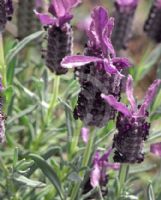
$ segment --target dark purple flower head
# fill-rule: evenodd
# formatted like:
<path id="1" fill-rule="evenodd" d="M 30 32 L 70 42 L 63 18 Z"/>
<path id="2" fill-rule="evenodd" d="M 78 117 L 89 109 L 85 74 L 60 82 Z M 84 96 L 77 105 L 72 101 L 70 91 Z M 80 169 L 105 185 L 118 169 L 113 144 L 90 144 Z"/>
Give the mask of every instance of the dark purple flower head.
<path id="1" fill-rule="evenodd" d="M 99 153 L 100 152 L 96 152 L 94 156 L 93 163 L 93 168 L 91 172 L 90 180 L 92 187 L 103 186 L 105 186 L 108 182 L 107 174 L 106 174 L 108 169 L 118 170 L 120 168 L 120 164 L 116 163 L 110 163 L 109 161 L 109 157 L 112 151 L 112 148 L 109 148 L 101 157 Z"/>
<path id="2" fill-rule="evenodd" d="M 137 6 L 138 0 L 116 0 L 115 3 L 115 10 L 114 14 L 115 24 L 114 29 L 112 35 L 112 43 L 114 46 L 115 50 L 120 51 L 118 50 L 125 49 L 126 49 L 127 45 L 128 42 L 131 37 L 132 33 L 132 25 L 136 8 Z"/>
<path id="3" fill-rule="evenodd" d="M 161 42 L 161 33 L 160 35 L 161 31 L 161 0 L 154 0 L 154 1 L 149 12 L 148 17 L 145 22 L 144 26 L 144 30 L 150 38 L 154 40 L 154 41 L 158 43 Z"/>
<path id="4" fill-rule="evenodd" d="M 5 28 L 5 26 L 7 22 L 7 20 L 11 20 L 13 12 L 13 7 L 12 0 L 0 0 L 0 32 L 2 32 Z"/>
<path id="5" fill-rule="evenodd" d="M 148 113 L 147 111 L 156 94 L 156 92 L 161 83 L 161 80 L 155 80 L 151 86 L 149 88 L 146 94 L 143 102 L 141 106 L 137 106 L 135 99 L 133 95 L 133 85 L 132 78 L 133 77 L 129 76 L 127 81 L 126 90 L 127 97 L 130 103 L 130 108 L 127 107 L 127 106 L 120 102 L 118 102 L 114 96 L 110 95 L 107 96 L 103 94 L 101 95 L 103 99 L 105 99 L 109 105 L 110 105 L 114 108 L 119 111 L 119 116 L 118 114 L 116 126 L 118 130 L 118 133 L 114 135 L 114 140 L 113 147 L 115 148 L 115 152 L 114 161 L 119 162 L 135 163 L 139 163 L 143 161 L 144 160 L 144 156 L 142 152 L 143 147 L 143 143 L 146 139 L 149 134 L 150 123 L 146 122 L 146 118 L 148 117 Z"/>
<path id="6" fill-rule="evenodd" d="M 161 157 L 161 142 L 157 143 L 151 144 L 150 148 L 150 152 L 156 155 L 157 156 Z"/>
<path id="7" fill-rule="evenodd" d="M 116 7 L 121 11 L 124 12 L 125 10 L 128 11 L 135 9 L 138 3 L 138 0 L 116 0 L 115 3 Z"/>
<path id="8" fill-rule="evenodd" d="M 35 14 L 37 15 L 41 22 L 44 26 L 48 26 L 50 25 L 60 27 L 64 25 L 64 24 L 69 22 L 73 17 L 73 16 L 70 12 L 72 8 L 76 6 L 80 3 L 81 3 L 81 0 L 52 0 L 48 10 L 50 14 L 44 14 L 38 13 L 35 9 Z"/>

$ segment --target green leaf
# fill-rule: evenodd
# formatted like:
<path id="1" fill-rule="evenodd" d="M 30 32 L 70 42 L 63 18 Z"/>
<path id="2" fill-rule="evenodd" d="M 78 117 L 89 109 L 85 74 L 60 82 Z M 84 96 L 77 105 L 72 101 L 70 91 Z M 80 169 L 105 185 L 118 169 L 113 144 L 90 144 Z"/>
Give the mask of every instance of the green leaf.
<path id="1" fill-rule="evenodd" d="M 9 124 L 22 117 L 32 112 L 36 109 L 37 105 L 32 105 L 30 106 L 26 109 L 20 112 L 16 115 L 12 117 L 8 120 L 7 119 L 7 124 Z"/>
<path id="2" fill-rule="evenodd" d="M 148 200 L 155 200 L 155 197 L 152 184 L 150 183 L 148 186 L 147 190 L 147 194 Z"/>
<path id="3" fill-rule="evenodd" d="M 138 81 L 142 79 L 152 68 L 157 62 L 159 59 L 161 55 L 161 44 L 159 45 L 151 51 L 150 50 L 150 55 L 149 53 L 147 54 L 146 55 L 144 59 L 144 61 L 143 59 L 139 65 L 138 64 L 136 71 L 137 69 L 136 74 L 136 81 Z"/>
<path id="4" fill-rule="evenodd" d="M 31 154 L 29 155 L 31 159 L 33 159 L 39 168 L 41 169 L 45 176 L 49 179 L 56 189 L 60 196 L 62 200 L 63 200 L 63 195 L 61 183 L 56 173 L 53 169 L 41 156 L 33 154 Z"/>
<path id="5" fill-rule="evenodd" d="M 19 176 L 15 176 L 13 179 L 17 182 L 21 184 L 23 184 L 30 187 L 37 188 L 45 187 L 46 184 L 45 184 L 41 182 L 29 179 L 22 175 L 17 175 Z"/>
<path id="6" fill-rule="evenodd" d="M 61 154 L 61 150 L 62 151 L 60 147 L 59 146 L 55 146 L 49 149 L 48 150 L 48 151 L 41 156 L 46 160 L 50 158 L 52 156 L 59 153 L 60 154 Z M 33 173 L 37 168 L 37 166 L 35 162 L 30 168 L 29 172 L 27 174 L 28 177 L 32 175 Z"/>
<path id="7" fill-rule="evenodd" d="M 37 32 L 32 34 L 25 38 L 17 44 L 14 48 L 10 50 L 6 57 L 6 62 L 8 66 L 15 57 L 27 44 L 43 35 L 44 31 L 39 31 Z"/>

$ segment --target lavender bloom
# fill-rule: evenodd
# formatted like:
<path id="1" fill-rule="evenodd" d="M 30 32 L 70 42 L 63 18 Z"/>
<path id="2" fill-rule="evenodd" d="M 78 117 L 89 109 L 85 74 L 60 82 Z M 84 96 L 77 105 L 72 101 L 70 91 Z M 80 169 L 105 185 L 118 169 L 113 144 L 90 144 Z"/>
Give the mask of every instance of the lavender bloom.
<path id="1" fill-rule="evenodd" d="M 161 42 L 161 0 L 154 0 L 154 2 L 151 8 L 147 19 L 144 25 L 144 30 L 150 38 L 151 38 L 158 43 Z"/>
<path id="2" fill-rule="evenodd" d="M 138 0 L 116 0 L 115 3 L 115 11 L 114 15 L 115 21 L 115 25 L 114 30 L 112 36 L 112 44 L 113 44 L 115 49 L 117 50 L 126 49 L 127 43 L 131 36 L 131 30 L 134 17 L 135 12 L 138 2 Z"/>
<path id="3" fill-rule="evenodd" d="M 110 105 L 106 104 L 104 100 L 102 100 L 100 96 L 103 90 L 105 94 L 113 94 L 119 101 L 120 97 L 122 76 L 120 72 L 121 70 L 130 66 L 129 61 L 125 58 L 119 58 L 115 57 L 115 52 L 111 43 L 110 37 L 112 33 L 113 25 L 113 18 L 109 17 L 105 9 L 101 7 L 98 7 L 93 10 L 92 15 L 92 21 L 89 29 L 87 33 L 89 40 L 87 46 L 85 50 L 84 55 L 70 56 L 65 57 L 62 62 L 62 66 L 68 68 L 75 67 L 79 80 L 81 87 L 81 91 L 78 97 L 78 104 L 74 110 L 74 114 L 75 120 L 79 118 L 84 122 L 85 126 L 94 126 L 101 127 L 108 123 L 106 122 L 115 117 L 115 111 Z"/>
<path id="4" fill-rule="evenodd" d="M 161 142 L 153 144 L 150 146 L 150 152 L 156 155 L 157 156 L 161 157 Z"/>
<path id="5" fill-rule="evenodd" d="M 93 170 L 91 172 L 91 183 L 92 187 L 96 187 L 100 185 L 101 186 L 105 186 L 107 184 L 108 180 L 108 178 L 106 174 L 107 169 L 111 169 L 118 170 L 120 168 L 120 164 L 116 163 L 109 163 L 109 161 L 108 160 L 110 155 L 112 151 L 112 148 L 111 148 L 106 151 L 108 152 L 104 152 L 106 153 L 100 157 L 99 153 L 97 151 L 95 154 L 93 162 Z"/>
<path id="6" fill-rule="evenodd" d="M 3 0 L 0 0 L 0 31 L 1 33 L 4 29 L 7 22 L 7 20 L 11 20 L 11 17 L 13 13 L 13 9 L 12 0 L 5 0 L 7 1 Z"/>
<path id="7" fill-rule="evenodd" d="M 49 13 L 52 15 L 45 14 L 41 14 L 36 11 L 35 12 L 38 17 L 43 25 L 48 27 L 48 39 L 46 57 L 46 64 L 49 69 L 53 72 L 54 72 L 58 75 L 65 74 L 68 70 L 64 68 L 61 67 L 60 63 L 63 57 L 64 57 L 71 54 L 72 42 L 72 31 L 71 27 L 69 23 L 70 21 L 73 17 L 70 13 L 71 9 L 76 6 L 82 1 L 78 0 L 64 0 L 66 1 L 60 0 L 52 0 L 49 9 Z"/>
<path id="8" fill-rule="evenodd" d="M 89 135 L 89 129 L 85 127 L 84 126 L 81 130 L 81 136 L 84 143 L 87 144 L 88 143 Z"/>
<path id="9" fill-rule="evenodd" d="M 35 0 L 20 0 L 18 3 L 17 16 L 17 20 L 18 34 L 18 38 L 21 39 L 22 39 L 27 36 L 41 29 L 41 25 L 39 21 L 35 16 L 34 12 L 33 11 L 34 9 L 37 5 L 37 0 L 35 3 Z"/>
<path id="10" fill-rule="evenodd" d="M 100 186 L 100 187 L 102 191 L 103 196 L 106 196 L 107 192 L 107 190 L 106 186 L 108 183 L 108 176 L 107 171 L 111 169 L 115 170 L 119 170 L 120 166 L 120 164 L 118 163 L 110 163 L 109 161 L 109 157 L 112 151 L 112 148 L 109 148 L 101 157 L 99 153 L 100 152 L 96 152 L 94 156 L 92 166 L 92 170 L 90 174 L 90 179 L 86 184 L 84 189 L 86 189 L 85 193 L 86 192 L 88 192 L 93 188 Z"/>
<path id="11" fill-rule="evenodd" d="M 144 159 L 144 155 L 142 152 L 143 146 L 143 142 L 148 139 L 147 138 L 149 134 L 150 122 L 149 124 L 146 120 L 147 116 L 148 118 L 148 114 L 147 110 L 153 100 L 154 97 L 158 88 L 161 83 L 161 80 L 155 80 L 148 90 L 141 106 L 137 106 L 137 105 L 133 96 L 133 86 L 132 81 L 133 81 L 131 76 L 129 76 L 127 81 L 126 90 L 127 97 L 129 101 L 131 106 L 130 109 L 126 107 L 127 106 L 122 103 L 118 102 L 116 98 L 115 97 L 111 95 L 107 96 L 103 94 L 102 93 L 102 98 L 106 100 L 109 104 L 119 111 L 119 116 L 118 114 L 116 126 L 118 130 L 118 133 L 114 136 L 113 147 L 115 150 L 114 161 L 116 162 L 135 163 L 139 163 L 143 161 Z"/>

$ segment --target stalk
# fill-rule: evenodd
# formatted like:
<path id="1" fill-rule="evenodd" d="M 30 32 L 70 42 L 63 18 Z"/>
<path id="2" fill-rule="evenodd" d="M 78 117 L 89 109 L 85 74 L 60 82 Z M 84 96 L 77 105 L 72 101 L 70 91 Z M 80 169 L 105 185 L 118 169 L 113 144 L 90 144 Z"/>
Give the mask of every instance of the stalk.
<path id="1" fill-rule="evenodd" d="M 95 131 L 93 134 L 92 131 L 91 131 L 89 140 L 83 155 L 83 158 L 81 168 L 87 167 L 88 166 L 92 151 L 93 151 L 93 145 L 95 137 Z M 79 181 L 73 188 L 71 195 L 71 200 L 76 200 L 77 198 L 78 192 L 80 188 L 81 183 Z M 79 175 L 81 178 L 83 180 L 85 173 L 83 170 L 79 173 Z"/>
<path id="2" fill-rule="evenodd" d="M 57 97 L 59 93 L 60 78 L 60 76 L 55 75 L 54 80 L 53 94 L 49 105 L 45 119 L 45 122 L 48 122 L 51 116 L 52 112 L 52 111 L 56 104 Z"/>
<path id="3" fill-rule="evenodd" d="M 129 169 L 129 164 L 122 164 L 119 172 L 119 181 L 120 183 L 119 188 L 118 197 L 120 197 L 124 188 L 128 175 Z"/>
<path id="4" fill-rule="evenodd" d="M 0 72 L 2 76 L 2 81 L 4 89 L 6 86 L 6 67 L 4 55 L 3 41 L 3 37 L 1 32 L 0 35 Z"/>

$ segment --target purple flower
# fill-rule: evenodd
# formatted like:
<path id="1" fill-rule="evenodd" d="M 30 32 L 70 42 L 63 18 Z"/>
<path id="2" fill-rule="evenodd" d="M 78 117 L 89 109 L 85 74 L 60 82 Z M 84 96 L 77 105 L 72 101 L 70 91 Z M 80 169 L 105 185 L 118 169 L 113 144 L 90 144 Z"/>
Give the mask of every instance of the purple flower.
<path id="1" fill-rule="evenodd" d="M 150 145 L 150 152 L 156 155 L 157 156 L 161 157 L 161 142 L 157 143 Z"/>
<path id="2" fill-rule="evenodd" d="M 51 15 L 47 14 L 43 14 L 39 13 L 35 10 L 35 14 L 37 15 L 43 25 L 46 26 L 50 25 L 59 27 L 64 25 L 64 24 L 69 22 L 73 17 L 73 16 L 70 12 L 72 8 L 77 6 L 80 2 L 81 4 L 81 0 L 52 0 L 50 6 L 48 10 Z"/>
<path id="3" fill-rule="evenodd" d="M 130 103 L 130 108 L 129 108 L 125 105 L 122 103 L 117 101 L 115 97 L 111 95 L 105 96 L 107 95 L 101 94 L 102 98 L 106 100 L 108 104 L 109 104 L 117 110 L 119 111 L 119 114 L 117 118 L 117 122 L 116 126 L 118 130 L 118 134 L 114 135 L 114 140 L 113 147 L 116 149 L 114 159 L 117 162 L 127 162 L 131 163 L 142 162 L 144 158 L 142 151 L 143 147 L 143 141 L 146 140 L 149 133 L 150 124 L 146 122 L 146 118 L 148 117 L 148 113 L 147 111 L 156 94 L 158 88 L 161 83 L 161 80 L 155 80 L 151 86 L 149 88 L 146 94 L 143 102 L 141 106 L 137 106 L 135 99 L 133 95 L 133 89 L 132 78 L 133 77 L 129 76 L 127 81 L 126 90 L 127 97 Z"/>
<path id="4" fill-rule="evenodd" d="M 112 148 L 111 148 L 107 150 L 107 152 L 101 156 L 100 155 L 98 152 L 95 153 L 93 161 L 93 166 L 90 177 L 90 182 L 92 187 L 103 186 L 105 186 L 108 182 L 108 175 L 106 173 L 108 169 L 118 170 L 120 168 L 120 164 L 118 163 L 110 163 L 109 161 L 109 157 L 112 151 Z"/>
<path id="5" fill-rule="evenodd" d="M 147 20 L 145 22 L 144 26 L 144 30 L 150 38 L 154 40 L 154 41 L 158 43 L 161 42 L 161 33 L 160 35 L 161 29 L 161 1 L 159 0 L 155 0 L 153 3 L 148 16 Z"/>
<path id="6" fill-rule="evenodd" d="M 101 127 L 105 125 L 111 119 L 115 118 L 115 112 L 113 108 L 105 103 L 105 101 L 101 99 L 100 94 L 104 91 L 105 94 L 113 94 L 119 101 L 120 97 L 121 87 L 121 83 L 123 75 L 121 75 L 121 70 L 130 66 L 128 59 L 124 58 L 119 58 L 115 57 L 115 53 L 110 39 L 112 33 L 113 25 L 113 19 L 109 17 L 107 12 L 104 8 L 100 7 L 96 7 L 93 11 L 91 15 L 92 19 L 90 27 L 87 33 L 89 39 L 83 55 L 68 56 L 63 59 L 61 63 L 63 67 L 68 68 L 75 67 L 75 73 L 79 80 L 81 86 L 81 90 L 78 97 L 78 102 L 76 107 L 74 111 L 74 118 L 76 119 L 80 118 L 84 122 L 85 126 L 94 126 Z"/>
<path id="7" fill-rule="evenodd" d="M 138 0 L 116 0 L 115 3 L 115 13 L 114 11 L 115 24 L 114 29 L 112 35 L 112 43 L 114 46 L 115 50 L 120 51 L 118 50 L 125 49 L 126 49 L 127 44 L 131 36 L 132 29 L 132 25 L 136 8 L 138 3 Z"/>
<path id="8" fill-rule="evenodd" d="M 89 129 L 85 127 L 84 126 L 81 130 L 81 135 L 83 142 L 87 144 L 88 143 L 89 135 Z"/>
<path id="9" fill-rule="evenodd" d="M 60 64 L 62 60 L 62 58 L 66 56 L 71 54 L 72 42 L 72 30 L 69 23 L 73 16 L 70 12 L 72 8 L 78 5 L 81 1 L 82 0 L 52 0 L 48 10 L 50 14 L 42 14 L 38 12 L 35 9 L 35 13 L 43 25 L 48 27 L 47 48 L 45 58 L 47 67 L 53 72 L 57 75 L 59 75 L 66 74 L 68 70 L 64 68 L 62 68 Z"/>

